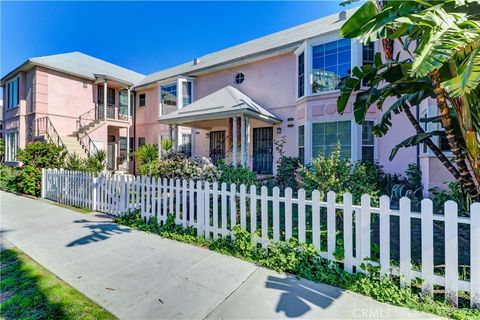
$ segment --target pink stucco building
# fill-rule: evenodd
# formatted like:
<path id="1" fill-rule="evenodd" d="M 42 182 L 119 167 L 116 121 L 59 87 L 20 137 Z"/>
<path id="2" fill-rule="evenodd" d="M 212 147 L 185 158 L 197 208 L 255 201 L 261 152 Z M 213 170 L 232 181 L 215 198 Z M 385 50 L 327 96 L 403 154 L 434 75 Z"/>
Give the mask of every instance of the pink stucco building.
<path id="1" fill-rule="evenodd" d="M 48 139 L 66 146 L 69 152 L 86 155 L 100 149 L 106 150 L 108 155 L 108 170 L 131 171 L 128 154 L 143 144 L 158 144 L 163 137 L 171 137 L 178 149 L 190 155 L 207 156 L 215 162 L 225 158 L 239 165 L 248 166 L 260 174 L 274 174 L 278 157 L 274 142 L 283 139 L 286 156 L 300 156 L 306 164 L 322 152 L 328 154 L 339 142 L 343 154 L 354 160 L 377 160 L 389 172 L 403 173 L 410 162 L 421 164 L 425 190 L 440 186 L 450 178 L 448 173 L 430 152 L 422 147 L 400 150 L 393 162 L 388 159 L 392 147 L 415 132 L 405 116 L 395 115 L 393 128 L 385 137 L 375 138 L 370 130 L 381 114 L 376 108 L 372 108 L 364 125 L 357 125 L 353 119 L 351 102 L 345 113 L 341 115 L 336 112 L 336 101 L 339 94 L 338 85 L 354 66 L 372 62 L 374 52 L 380 49 L 378 44 L 363 45 L 356 40 L 341 39 L 339 29 L 352 10 L 326 17 L 229 48 L 202 56 L 180 65 L 148 75 L 143 75 L 78 52 L 60 54 L 30 59 L 3 77 L 0 82 L 4 90 L 4 131 L 7 163 L 16 164 L 16 149 L 35 139 Z M 417 117 L 434 116 L 437 111 L 434 101 L 429 101 L 418 107 Z"/>

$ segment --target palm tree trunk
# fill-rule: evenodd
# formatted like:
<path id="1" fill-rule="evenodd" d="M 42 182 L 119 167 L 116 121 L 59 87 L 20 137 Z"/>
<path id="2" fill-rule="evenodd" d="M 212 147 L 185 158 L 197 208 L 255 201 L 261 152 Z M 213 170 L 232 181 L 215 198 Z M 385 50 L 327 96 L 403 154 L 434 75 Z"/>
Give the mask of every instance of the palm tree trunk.
<path id="1" fill-rule="evenodd" d="M 457 136 L 455 135 L 452 118 L 450 117 L 449 110 L 446 99 L 446 94 L 440 83 L 440 72 L 438 70 L 431 72 L 430 76 L 437 102 L 441 117 L 442 124 L 443 124 L 449 145 L 452 152 L 455 157 L 455 162 L 460 173 L 461 178 L 460 180 L 464 189 L 469 193 L 474 201 L 480 197 L 479 191 L 476 187 L 470 172 L 465 161 L 465 157 L 459 146 Z"/>
<path id="2" fill-rule="evenodd" d="M 448 159 L 441 150 L 431 139 L 426 139 L 425 143 L 430 149 L 446 168 L 457 180 L 461 180 L 461 176 L 459 172 L 455 167 Z M 409 107 L 404 107 L 404 111 L 407 117 L 413 126 L 417 133 L 423 133 L 425 132 L 411 112 Z"/>

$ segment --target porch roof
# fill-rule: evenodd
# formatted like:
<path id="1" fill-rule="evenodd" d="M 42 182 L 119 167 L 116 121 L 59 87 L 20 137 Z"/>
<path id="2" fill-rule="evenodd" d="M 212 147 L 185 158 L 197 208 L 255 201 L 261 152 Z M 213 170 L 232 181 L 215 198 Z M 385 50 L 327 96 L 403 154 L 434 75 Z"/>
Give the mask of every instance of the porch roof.
<path id="1" fill-rule="evenodd" d="M 245 115 L 270 123 L 280 123 L 282 120 L 239 90 L 229 85 L 206 96 L 186 106 L 167 115 L 160 116 L 158 122 L 165 124 L 186 124 L 200 121 L 220 119 L 238 116 Z"/>

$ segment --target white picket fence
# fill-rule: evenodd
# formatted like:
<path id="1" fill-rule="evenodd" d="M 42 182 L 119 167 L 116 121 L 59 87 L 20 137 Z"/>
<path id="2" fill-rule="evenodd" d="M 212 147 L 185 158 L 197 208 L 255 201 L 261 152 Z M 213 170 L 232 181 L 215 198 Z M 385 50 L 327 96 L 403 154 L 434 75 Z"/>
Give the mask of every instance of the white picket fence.
<path id="1" fill-rule="evenodd" d="M 422 278 L 422 292 L 427 295 L 433 295 L 435 285 L 444 287 L 446 301 L 454 305 L 458 304 L 459 291 L 469 292 L 471 307 L 480 309 L 480 202 L 471 206 L 470 217 L 459 217 L 456 203 L 450 200 L 445 203 L 444 215 L 434 214 L 432 200 L 424 199 L 421 203 L 421 212 L 412 212 L 409 198 L 401 198 L 399 210 L 391 210 L 388 196 L 379 197 L 379 208 L 370 206 L 370 195 L 362 195 L 360 205 L 352 205 L 352 194 L 344 193 L 342 203 L 337 203 L 335 192 L 328 192 L 326 201 L 321 201 L 319 191 L 314 191 L 308 198 L 302 188 L 294 198 L 290 188 L 285 189 L 282 197 L 277 186 L 270 191 L 265 187 L 260 188 L 213 183 L 162 179 L 125 175 L 101 175 L 97 177 L 86 173 L 49 169 L 42 172 L 42 197 L 65 204 L 120 216 L 129 210 L 138 209 L 145 218 L 156 217 L 159 223 L 165 223 L 168 214 L 174 214 L 176 223 L 183 226 L 196 228 L 198 235 L 206 238 L 233 237 L 232 229 L 239 224 L 243 229 L 251 231 L 258 243 L 266 248 L 270 240 L 287 240 L 294 236 L 300 242 L 313 243 L 322 257 L 340 263 L 346 272 L 367 272 L 359 266 L 366 263 L 379 267 L 382 276 L 400 276 L 401 286 L 409 286 L 414 278 Z M 458 257 L 459 245 L 458 230 L 460 224 L 469 225 L 470 233 L 470 275 L 460 280 Z M 434 271 L 434 242 L 440 240 L 434 238 L 434 222 L 443 222 L 445 263 L 443 275 Z M 412 249 L 411 226 L 413 219 L 421 219 L 421 267 L 412 265 Z M 399 223 L 399 263 L 392 264 L 390 230 L 393 216 Z M 372 260 L 372 216 L 379 221 L 379 250 L 378 259 Z M 337 246 L 337 231 L 342 231 L 343 248 L 344 252 L 342 260 L 335 253 Z M 337 230 L 337 217 L 343 218 L 343 230 Z M 321 214 L 326 217 L 326 223 L 321 223 Z"/>

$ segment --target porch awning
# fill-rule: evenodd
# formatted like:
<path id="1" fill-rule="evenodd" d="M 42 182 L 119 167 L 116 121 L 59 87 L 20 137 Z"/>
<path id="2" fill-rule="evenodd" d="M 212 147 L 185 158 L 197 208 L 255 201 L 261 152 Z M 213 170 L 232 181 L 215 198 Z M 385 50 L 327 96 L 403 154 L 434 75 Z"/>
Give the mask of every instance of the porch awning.
<path id="1" fill-rule="evenodd" d="M 158 122 L 164 124 L 186 124 L 200 121 L 221 119 L 245 115 L 266 122 L 274 124 L 282 121 L 281 119 L 257 103 L 245 94 L 231 86 L 227 86 L 206 96 L 184 107 L 169 114 L 160 116 Z"/>

